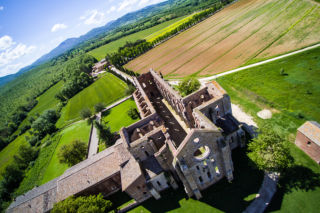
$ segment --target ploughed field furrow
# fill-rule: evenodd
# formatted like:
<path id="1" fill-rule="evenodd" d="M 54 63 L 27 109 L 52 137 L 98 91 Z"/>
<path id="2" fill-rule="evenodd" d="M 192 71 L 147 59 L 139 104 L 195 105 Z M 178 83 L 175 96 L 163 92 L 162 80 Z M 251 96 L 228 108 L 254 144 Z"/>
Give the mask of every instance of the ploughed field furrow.
<path id="1" fill-rule="evenodd" d="M 284 53 L 319 42 L 320 40 L 319 34 L 320 30 L 319 14 L 320 8 L 319 4 L 306 0 L 240 0 L 217 13 L 211 17 L 163 43 L 150 51 L 127 64 L 126 67 L 137 72 L 145 72 L 152 68 L 166 75 L 178 76 L 184 76 L 196 73 L 201 76 L 226 71 L 240 66 L 253 60 L 257 60 Z"/>

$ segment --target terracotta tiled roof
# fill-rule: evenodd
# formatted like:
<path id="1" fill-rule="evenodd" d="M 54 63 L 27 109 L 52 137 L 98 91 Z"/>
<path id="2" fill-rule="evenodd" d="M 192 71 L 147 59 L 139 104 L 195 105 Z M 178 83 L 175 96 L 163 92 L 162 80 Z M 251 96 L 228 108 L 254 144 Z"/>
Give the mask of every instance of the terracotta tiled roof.
<path id="1" fill-rule="evenodd" d="M 111 147 L 82 162 L 69 169 L 59 178 L 57 186 L 57 201 L 63 200 L 70 196 L 78 193 L 113 175 L 118 172 L 120 172 L 120 169 L 118 155 L 114 150 L 114 147 Z"/>
<path id="2" fill-rule="evenodd" d="M 313 142 L 320 146 L 320 124 L 314 121 L 308 121 L 303 124 L 303 125 L 298 128 L 298 132 L 299 131 L 307 137 Z"/>
<path id="3" fill-rule="evenodd" d="M 142 175 L 142 174 L 139 163 L 132 157 L 127 163 L 122 166 L 121 171 L 121 180 L 122 188 L 123 192 L 125 190 Z"/>
<path id="4" fill-rule="evenodd" d="M 50 181 L 45 184 L 38 187 L 36 187 L 24 194 L 17 197 L 15 201 L 16 202 L 11 203 L 11 204 L 8 209 L 10 209 L 14 208 L 18 206 L 39 196 L 57 187 L 57 179 L 59 178 L 57 178 Z M 51 198 L 51 200 L 55 200 L 55 198 Z"/>

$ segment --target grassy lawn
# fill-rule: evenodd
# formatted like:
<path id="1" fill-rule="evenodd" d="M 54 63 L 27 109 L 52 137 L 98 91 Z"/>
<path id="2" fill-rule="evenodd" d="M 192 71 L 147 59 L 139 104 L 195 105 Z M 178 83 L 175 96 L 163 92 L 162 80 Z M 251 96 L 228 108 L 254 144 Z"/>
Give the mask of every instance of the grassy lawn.
<path id="1" fill-rule="evenodd" d="M 66 128 L 59 133 L 60 137 L 61 137 L 55 149 L 50 161 L 47 166 L 41 182 L 41 184 L 43 184 L 63 174 L 64 171 L 68 168 L 69 168 L 68 165 L 60 163 L 58 157 L 58 153 L 60 149 L 63 145 L 66 145 L 72 141 L 77 139 L 84 142 L 88 143 L 89 139 L 90 132 L 91 126 L 87 124 L 87 121 L 81 121 L 79 122 L 74 124 Z"/>
<path id="2" fill-rule="evenodd" d="M 232 156 L 235 168 L 234 175 L 234 180 L 230 183 L 224 178 L 206 190 L 201 192 L 203 196 L 203 198 L 199 200 L 192 198 L 187 198 L 182 186 L 177 190 L 175 191 L 171 189 L 161 193 L 162 198 L 159 201 L 152 198 L 143 203 L 130 212 L 184 212 L 242 212 L 250 203 L 259 189 L 263 178 L 263 173 L 248 166 L 250 160 L 246 157 L 245 150 L 237 149 L 233 151 Z"/>
<path id="3" fill-rule="evenodd" d="M 42 184 L 42 180 L 47 167 L 50 162 L 61 137 L 60 133 L 50 138 L 46 137 L 43 141 L 38 157 L 35 161 L 33 165 L 30 169 L 26 171 L 25 176 L 19 187 L 15 192 L 17 196 L 22 194 L 26 192 L 36 186 L 40 186 Z"/>
<path id="4" fill-rule="evenodd" d="M 0 174 L 4 171 L 5 167 L 9 165 L 14 160 L 13 156 L 17 153 L 20 146 L 20 145 L 25 144 L 27 144 L 27 142 L 24 137 L 30 133 L 26 133 L 20 136 L 19 136 L 7 146 L 0 152 Z"/>
<path id="5" fill-rule="evenodd" d="M 140 119 L 132 119 L 132 118 L 128 116 L 127 111 L 132 107 L 136 109 L 137 109 L 136 105 L 133 99 L 128 99 L 128 100 L 109 110 L 104 112 L 102 120 L 107 123 L 113 133 L 114 132 L 119 131 L 121 127 L 126 127 L 139 120 Z"/>
<path id="6" fill-rule="evenodd" d="M 67 105 L 63 109 L 61 112 L 61 116 L 57 123 L 57 127 L 61 128 L 66 125 L 74 122 L 81 119 L 80 116 L 80 111 L 85 108 L 90 108 L 93 112 L 94 105 L 100 102 L 104 103 L 106 106 L 119 99 L 125 96 L 125 90 L 127 89 L 127 85 L 121 80 L 110 73 L 106 73 L 103 77 L 99 79 L 91 85 L 80 92 L 69 100 Z"/>
<path id="7" fill-rule="evenodd" d="M 243 109 L 254 117 L 259 126 L 264 123 L 271 123 L 275 130 L 282 132 L 288 138 L 290 147 L 291 153 L 295 160 L 295 166 L 282 175 L 280 182 L 279 190 L 274 197 L 267 211 L 296 212 L 317 212 L 320 207 L 320 166 L 294 145 L 296 129 L 307 120 L 315 120 L 320 122 L 320 59 L 319 61 L 320 48 L 299 54 L 274 62 L 221 77 L 218 81 L 231 97 L 232 102 L 240 105 Z M 263 120 L 257 117 L 256 113 L 265 108 L 267 108 L 273 111 L 273 117 L 268 120 Z M 284 75 L 280 74 L 280 68 L 284 68 Z"/>
<path id="8" fill-rule="evenodd" d="M 102 46 L 95 49 L 87 53 L 90 55 L 94 57 L 98 60 L 100 60 L 105 57 L 108 53 L 116 52 L 117 51 L 119 47 L 123 46 L 127 41 L 129 41 L 133 42 L 139 39 L 143 39 L 152 34 L 156 32 L 160 31 L 164 28 L 179 21 L 180 20 L 185 18 L 185 16 L 181 17 L 179 17 L 152 27 L 148 29 L 139 32 L 126 36 Z"/>

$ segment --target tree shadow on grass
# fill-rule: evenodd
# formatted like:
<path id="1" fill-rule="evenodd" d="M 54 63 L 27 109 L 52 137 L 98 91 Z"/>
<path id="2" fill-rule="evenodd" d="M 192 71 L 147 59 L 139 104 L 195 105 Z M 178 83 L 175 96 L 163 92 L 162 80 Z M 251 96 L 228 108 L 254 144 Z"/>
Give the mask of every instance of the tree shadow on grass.
<path id="1" fill-rule="evenodd" d="M 166 212 L 183 207 L 183 211 L 193 211 L 186 206 L 182 206 L 179 204 L 186 205 L 190 205 L 199 212 L 204 211 L 202 208 L 208 205 L 225 212 L 243 212 L 252 200 L 248 199 L 249 195 L 254 195 L 258 192 L 263 180 L 263 172 L 256 170 L 249 166 L 249 160 L 246 155 L 245 150 L 237 149 L 233 151 L 232 156 L 235 170 L 234 173 L 234 180 L 230 183 L 224 178 L 204 191 L 201 191 L 203 198 L 197 201 L 193 198 L 188 198 L 182 187 L 175 191 L 171 189 L 161 193 L 162 198 L 158 200 L 151 199 L 141 204 L 145 208 L 151 212 Z M 206 205 L 199 205 L 204 202 Z M 178 210 L 182 212 L 182 209 Z"/>
<path id="2" fill-rule="evenodd" d="M 316 189 L 318 187 L 320 187 L 320 174 L 315 172 L 308 168 L 303 166 L 297 165 L 290 168 L 288 169 L 279 180 L 278 189 L 266 211 L 271 211 L 280 210 L 281 208 L 282 201 L 285 194 L 290 193 L 294 190 L 299 190 L 304 191 L 306 192 L 311 190 L 312 191 Z"/>

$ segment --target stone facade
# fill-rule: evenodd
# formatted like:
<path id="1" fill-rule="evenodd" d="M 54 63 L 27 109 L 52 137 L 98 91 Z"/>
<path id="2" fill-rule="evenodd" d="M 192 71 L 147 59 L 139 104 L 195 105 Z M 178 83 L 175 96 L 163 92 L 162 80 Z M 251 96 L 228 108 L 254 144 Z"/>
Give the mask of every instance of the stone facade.
<path id="1" fill-rule="evenodd" d="M 162 191 L 170 187 L 176 189 L 178 186 L 177 182 L 182 182 L 186 193 L 189 197 L 194 196 L 198 199 L 202 198 L 201 191 L 225 177 L 230 181 L 233 179 L 233 165 L 231 153 L 234 148 L 245 145 L 245 133 L 239 123 L 232 115 L 230 98 L 222 88 L 215 82 L 211 82 L 190 95 L 183 97 L 168 84 L 154 71 L 150 69 L 149 73 L 143 74 L 134 80 L 137 90 L 132 94 L 141 115 L 141 120 L 127 127 L 123 127 L 119 132 L 120 138 L 115 145 L 80 163 L 69 169 L 47 188 L 47 184 L 43 185 L 41 190 L 37 193 L 35 188 L 22 197 L 18 197 L 16 202 L 12 203 L 7 212 L 19 212 L 23 206 L 30 205 L 33 212 L 45 212 L 51 209 L 54 202 L 61 201 L 72 195 L 84 195 L 102 193 L 107 196 L 117 191 L 121 190 L 139 202 L 143 201 L 151 197 L 159 200 Z M 45 201 L 44 197 L 51 202 Z"/>
<path id="2" fill-rule="evenodd" d="M 320 124 L 314 121 L 308 121 L 305 123 L 300 127 L 298 129 L 296 136 L 295 144 L 319 164 L 320 164 Z"/>

